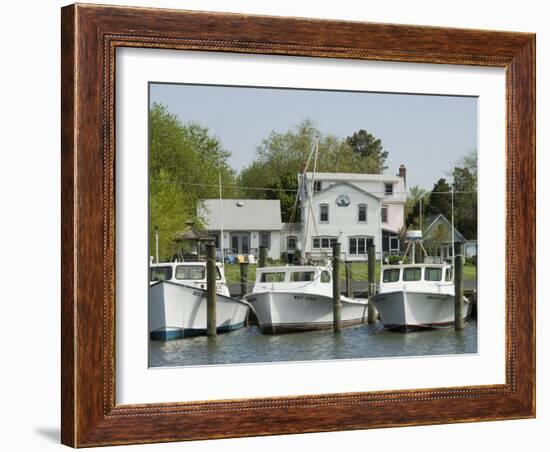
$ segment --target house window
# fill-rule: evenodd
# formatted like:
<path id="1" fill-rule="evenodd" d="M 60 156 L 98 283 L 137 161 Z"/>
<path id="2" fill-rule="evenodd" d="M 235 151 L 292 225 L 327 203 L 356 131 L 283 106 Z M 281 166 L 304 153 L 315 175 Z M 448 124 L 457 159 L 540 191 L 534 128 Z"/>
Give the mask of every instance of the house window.
<path id="1" fill-rule="evenodd" d="M 220 242 L 219 237 L 220 239 L 220 234 L 216 233 L 212 234 L 212 235 L 214 239 L 215 248 L 218 249 L 220 248 L 219 244 Z"/>
<path id="2" fill-rule="evenodd" d="M 390 196 L 393 195 L 393 183 L 385 183 L 385 194 L 386 196 Z"/>
<path id="3" fill-rule="evenodd" d="M 359 204 L 358 207 L 358 221 L 361 222 L 367 222 L 367 205 L 365 204 Z"/>
<path id="4" fill-rule="evenodd" d="M 388 221 L 388 206 L 382 206 L 381 209 L 381 219 L 382 223 L 387 223 Z"/>
<path id="5" fill-rule="evenodd" d="M 314 186 L 313 190 L 314 192 L 318 192 L 322 190 L 322 181 L 314 181 Z"/>
<path id="6" fill-rule="evenodd" d="M 365 255 L 367 252 L 367 248 L 369 244 L 372 244 L 372 238 L 362 237 L 349 237 L 349 255 Z"/>
<path id="7" fill-rule="evenodd" d="M 270 245 L 271 233 L 269 232 L 260 232 L 259 235 L 259 244 L 261 247 L 265 247 L 268 249 L 270 249 Z"/>
<path id="8" fill-rule="evenodd" d="M 335 237 L 320 236 L 318 237 L 313 237 L 312 246 L 313 249 L 328 249 L 332 247 L 336 242 L 337 244 L 337 238 Z"/>
<path id="9" fill-rule="evenodd" d="M 321 204 L 320 207 L 320 222 L 323 223 L 328 223 L 329 221 L 329 208 L 328 204 Z"/>
<path id="10" fill-rule="evenodd" d="M 292 251 L 296 249 L 297 240 L 296 236 L 288 236 L 287 239 L 287 249 L 288 251 Z"/>
<path id="11" fill-rule="evenodd" d="M 399 239 L 398 235 L 389 231 L 384 230 L 382 233 L 382 251 L 392 253 L 400 249 Z"/>

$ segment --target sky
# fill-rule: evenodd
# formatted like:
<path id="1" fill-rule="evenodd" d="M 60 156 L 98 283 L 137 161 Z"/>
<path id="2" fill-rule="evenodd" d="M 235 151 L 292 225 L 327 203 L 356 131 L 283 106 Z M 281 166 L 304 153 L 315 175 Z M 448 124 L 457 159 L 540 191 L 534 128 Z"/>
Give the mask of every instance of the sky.
<path id="1" fill-rule="evenodd" d="M 285 132 L 292 129 L 304 119 L 311 119 L 322 133 L 344 138 L 363 128 L 381 140 L 384 148 L 389 154 L 386 163 L 386 173 L 397 174 L 399 165 L 404 164 L 407 169 L 407 188 L 417 185 L 429 191 L 440 177 L 447 177 L 451 166 L 467 153 L 477 149 L 477 98 L 473 97 L 315 90 L 150 83 L 150 104 L 157 103 L 164 104 L 170 112 L 177 115 L 182 122 L 197 122 L 206 127 L 221 141 L 222 147 L 232 153 L 229 162 L 234 169 L 239 171 L 253 161 L 257 147 L 272 131 Z"/>

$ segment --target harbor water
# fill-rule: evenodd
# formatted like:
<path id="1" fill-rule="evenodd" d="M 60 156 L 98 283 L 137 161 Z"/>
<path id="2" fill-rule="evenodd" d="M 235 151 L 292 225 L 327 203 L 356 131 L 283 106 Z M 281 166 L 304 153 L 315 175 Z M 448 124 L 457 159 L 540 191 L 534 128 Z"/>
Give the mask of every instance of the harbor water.
<path id="1" fill-rule="evenodd" d="M 204 336 L 168 341 L 149 341 L 149 367 L 178 366 L 192 366 L 283 362 L 298 361 L 427 356 L 462 354 L 472 354 L 477 352 L 477 322 L 473 320 L 465 323 L 465 330 L 457 331 L 453 328 L 405 333 L 384 331 L 380 321 L 373 325 L 364 324 L 342 329 L 341 334 L 335 334 L 330 330 L 274 335 L 261 334 L 259 328 L 254 325 L 210 338 Z"/>

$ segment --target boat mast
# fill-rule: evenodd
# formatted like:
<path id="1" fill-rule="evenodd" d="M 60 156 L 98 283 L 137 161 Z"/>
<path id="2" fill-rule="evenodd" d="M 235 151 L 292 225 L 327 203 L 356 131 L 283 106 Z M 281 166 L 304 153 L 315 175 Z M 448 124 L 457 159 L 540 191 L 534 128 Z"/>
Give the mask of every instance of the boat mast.
<path id="1" fill-rule="evenodd" d="M 453 278 L 454 280 L 455 262 L 455 237 L 454 214 L 454 170 L 453 172 L 453 179 L 451 185 L 451 221 L 452 229 L 451 233 L 452 235 L 451 239 L 452 245 L 452 272 Z"/>
<path id="2" fill-rule="evenodd" d="M 224 252 L 223 248 L 224 236 L 224 229 L 223 212 L 222 191 L 222 187 L 221 170 L 218 175 L 219 175 L 219 193 L 220 215 L 221 224 L 220 231 L 220 238 L 219 242 L 221 255 L 221 261 L 222 267 L 224 264 Z"/>
<path id="3" fill-rule="evenodd" d="M 158 265 L 159 261 L 159 235 L 158 226 L 155 226 L 155 254 L 156 262 Z"/>
<path id="4" fill-rule="evenodd" d="M 384 187 L 382 179 L 382 164 L 380 161 L 379 170 L 379 195 L 380 203 L 379 222 L 380 228 L 379 232 L 380 236 L 380 245 L 381 265 L 381 269 L 383 268 L 384 264 L 383 238 L 383 234 L 382 215 L 381 216 L 383 205 L 383 200 L 385 193 Z M 388 236 L 388 241 L 390 240 Z M 388 249 L 389 251 L 389 246 Z"/>
<path id="5" fill-rule="evenodd" d="M 312 215 L 312 201 L 314 189 L 316 170 L 317 164 L 318 148 L 319 138 L 320 137 L 316 136 L 313 147 L 304 170 L 304 175 L 307 174 L 307 168 L 309 164 L 312 155 L 314 154 L 314 162 L 313 173 L 309 195 L 308 204 L 308 209 L 304 239 L 305 243 L 303 248 L 307 249 L 308 233 L 310 216 Z M 304 256 L 302 256 L 302 263 L 304 263 Z"/>

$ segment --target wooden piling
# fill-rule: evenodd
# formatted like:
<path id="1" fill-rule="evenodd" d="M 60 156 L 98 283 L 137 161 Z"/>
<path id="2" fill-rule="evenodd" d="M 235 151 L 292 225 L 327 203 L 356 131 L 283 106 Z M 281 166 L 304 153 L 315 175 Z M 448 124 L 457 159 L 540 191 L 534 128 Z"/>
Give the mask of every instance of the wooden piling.
<path id="1" fill-rule="evenodd" d="M 350 298 L 354 297 L 353 296 L 353 290 L 352 286 L 353 278 L 352 266 L 352 262 L 346 261 L 345 263 L 345 267 L 346 289 L 346 296 Z"/>
<path id="2" fill-rule="evenodd" d="M 455 330 L 460 330 L 464 329 L 463 296 L 464 298 L 463 275 L 463 257 L 461 253 L 455 255 L 454 266 L 454 274 L 455 292 Z"/>
<path id="3" fill-rule="evenodd" d="M 248 263 L 246 263 L 242 262 L 241 264 L 240 262 L 240 281 L 241 293 L 241 297 L 248 293 Z"/>
<path id="4" fill-rule="evenodd" d="M 261 268 L 266 267 L 267 265 L 267 247 L 263 246 L 260 246 L 259 249 L 259 256 L 258 267 Z"/>
<path id="5" fill-rule="evenodd" d="M 214 244 L 208 243 L 210 244 L 206 244 L 206 252 L 207 258 L 206 262 L 207 284 L 207 336 L 212 337 L 217 335 L 216 326 L 216 273 L 215 248 Z"/>
<path id="6" fill-rule="evenodd" d="M 368 275 L 369 289 L 368 293 L 369 297 L 375 296 L 376 292 L 376 267 L 375 269 L 376 259 L 375 246 L 372 244 L 367 247 L 368 265 Z M 368 305 L 368 324 L 374 324 L 378 316 L 378 314 L 373 304 L 369 302 Z"/>
<path id="7" fill-rule="evenodd" d="M 334 333 L 340 333 L 342 328 L 341 323 L 341 312 L 342 308 L 340 294 L 340 280 L 339 276 L 340 264 L 340 255 L 341 243 L 335 243 L 332 247 L 332 265 L 333 293 L 333 329 Z"/>

